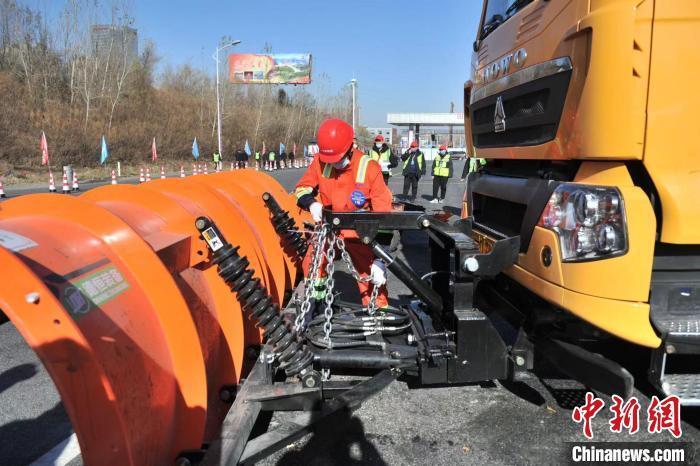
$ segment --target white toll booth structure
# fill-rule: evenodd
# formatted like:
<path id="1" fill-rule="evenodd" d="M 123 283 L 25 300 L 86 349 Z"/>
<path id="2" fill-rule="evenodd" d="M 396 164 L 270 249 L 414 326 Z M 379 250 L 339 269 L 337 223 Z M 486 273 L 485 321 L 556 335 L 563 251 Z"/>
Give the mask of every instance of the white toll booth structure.
<path id="1" fill-rule="evenodd" d="M 447 133 L 443 134 L 444 140 L 436 141 L 429 144 L 421 144 L 421 149 L 427 160 L 432 160 L 437 152 L 437 147 L 445 142 L 452 149 L 464 150 L 463 144 L 464 138 L 463 133 L 454 133 L 454 127 L 463 129 L 464 125 L 464 113 L 388 113 L 387 118 L 387 123 L 394 126 L 404 129 L 408 129 L 408 141 L 415 140 L 421 141 L 421 128 L 447 128 Z M 455 147 L 453 143 L 458 135 L 462 142 L 459 147 Z"/>

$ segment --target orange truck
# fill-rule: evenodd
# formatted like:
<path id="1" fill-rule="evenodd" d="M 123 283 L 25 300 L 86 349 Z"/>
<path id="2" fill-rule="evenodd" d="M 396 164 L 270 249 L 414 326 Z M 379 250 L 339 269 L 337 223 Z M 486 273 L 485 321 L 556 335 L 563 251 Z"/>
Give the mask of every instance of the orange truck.
<path id="1" fill-rule="evenodd" d="M 479 29 L 473 45 L 472 78 L 464 86 L 465 125 L 470 155 L 487 159 L 486 167 L 468 177 L 462 215 L 473 220 L 473 235 L 484 249 L 500 236 L 520 235 L 520 249 L 516 263 L 491 282 L 483 283 L 480 299 L 517 329 L 526 329 L 531 340 L 541 344 L 565 372 L 601 388 L 631 383 L 629 373 L 614 361 L 590 354 L 581 343 L 610 337 L 651 349 L 650 379 L 664 395 L 678 395 L 684 405 L 700 405 L 700 375 L 683 362 L 700 354 L 700 164 L 700 158 L 692 138 L 697 129 L 700 94 L 693 85 L 700 62 L 700 51 L 695 42 L 700 25 L 700 3 L 694 0 L 484 0 Z"/>

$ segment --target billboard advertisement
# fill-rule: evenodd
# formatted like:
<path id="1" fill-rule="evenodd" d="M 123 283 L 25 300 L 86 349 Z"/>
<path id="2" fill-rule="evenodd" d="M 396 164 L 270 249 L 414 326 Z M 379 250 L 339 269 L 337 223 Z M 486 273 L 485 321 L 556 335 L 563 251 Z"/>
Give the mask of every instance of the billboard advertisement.
<path id="1" fill-rule="evenodd" d="M 311 54 L 230 54 L 229 61 L 230 82 L 236 84 L 309 84 L 311 80 Z"/>

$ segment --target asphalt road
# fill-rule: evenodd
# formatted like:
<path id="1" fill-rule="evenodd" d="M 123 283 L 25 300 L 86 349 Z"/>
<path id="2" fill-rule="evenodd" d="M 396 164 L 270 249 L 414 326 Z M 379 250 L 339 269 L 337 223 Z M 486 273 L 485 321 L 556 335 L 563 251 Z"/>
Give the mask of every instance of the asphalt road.
<path id="1" fill-rule="evenodd" d="M 560 464 L 567 462 L 568 442 L 583 441 L 581 428 L 571 420 L 572 408 L 581 403 L 585 390 L 579 384 L 551 375 L 531 377 L 526 383 L 516 384 L 493 383 L 435 388 L 415 388 L 401 379 L 352 413 L 342 413 L 319 426 L 315 432 L 260 463 L 266 465 L 386 464 L 391 465 L 416 464 L 447 465 L 459 464 L 494 465 Z M 71 428 L 54 387 L 42 365 L 11 324 L 0 325 L 0 464 L 17 465 L 30 463 L 43 455 L 55 445 L 70 436 Z M 650 434 L 645 431 L 645 412 L 652 390 L 643 380 L 649 352 L 630 346 L 615 349 L 628 360 L 638 381 L 637 394 L 642 404 L 642 430 L 634 435 L 611 433 L 607 424 L 611 413 L 606 409 L 592 420 L 596 441 L 641 442 L 673 440 L 669 434 Z M 446 204 L 429 204 L 432 180 L 427 176 L 420 181 L 419 200 L 429 209 L 444 209 L 453 213 L 458 213 L 463 189 L 457 177 L 449 183 Z M 426 236 L 416 233 L 404 235 L 402 256 L 420 273 L 428 272 Z M 683 435 L 680 441 L 700 443 L 698 410 L 683 409 Z M 292 189 L 302 170 L 272 173 L 288 190 Z M 409 291 L 390 275 L 389 288 L 392 301 L 404 299 Z M 341 272 L 339 281 L 347 299 L 357 294 L 347 274 Z M 389 184 L 395 194 L 401 191 L 402 177 L 393 177 Z M 272 427 L 284 420 L 285 415 L 277 413 L 272 419 Z M 7 190 L 10 196 L 27 191 Z M 455 172 L 460 173 L 462 164 L 458 162 Z M 29 190 L 45 191 L 40 185 Z M 79 458 L 70 464 L 81 464 Z M 609 407 L 610 399 L 603 397 Z"/>

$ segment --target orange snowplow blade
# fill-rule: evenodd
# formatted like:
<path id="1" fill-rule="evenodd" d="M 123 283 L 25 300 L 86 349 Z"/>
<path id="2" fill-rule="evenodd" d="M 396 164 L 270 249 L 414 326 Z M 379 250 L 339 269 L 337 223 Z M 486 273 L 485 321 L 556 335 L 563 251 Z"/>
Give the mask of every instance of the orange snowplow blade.
<path id="1" fill-rule="evenodd" d="M 298 222 L 303 219 L 290 196 L 269 176 L 249 171 L 150 182 L 138 186 L 122 185 L 100 187 L 77 197 L 51 195 L 30 195 L 2 202 L 0 211 L 0 265 L 8 280 L 0 280 L 0 306 L 43 362 L 54 381 L 78 437 L 85 464 L 145 465 L 170 464 L 183 452 L 198 450 L 218 433 L 230 404 L 222 400 L 221 391 L 237 384 L 254 362 L 249 356 L 262 340 L 261 332 L 244 316 L 239 302 L 209 261 L 207 247 L 193 224 L 199 215 L 211 218 L 250 261 L 250 266 L 278 305 L 295 283 L 298 261 L 285 251 L 262 200 L 262 192 L 270 191 Z"/>

